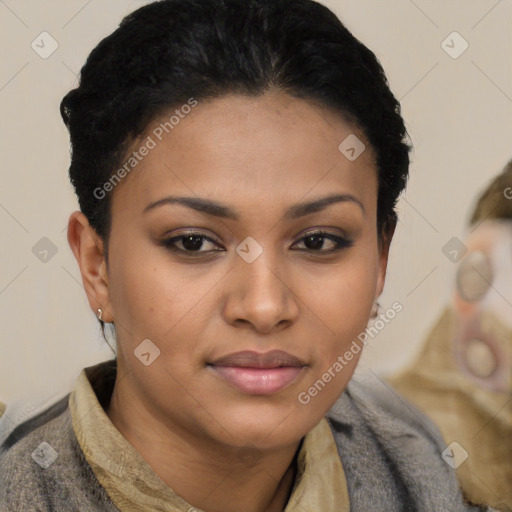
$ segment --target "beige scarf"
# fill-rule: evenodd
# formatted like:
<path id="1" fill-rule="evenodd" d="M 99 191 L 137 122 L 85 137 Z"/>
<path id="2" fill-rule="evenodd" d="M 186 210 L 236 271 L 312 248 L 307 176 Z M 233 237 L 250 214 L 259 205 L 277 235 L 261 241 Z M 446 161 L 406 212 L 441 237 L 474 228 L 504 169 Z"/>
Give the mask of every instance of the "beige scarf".
<path id="1" fill-rule="evenodd" d="M 150 511 L 175 512 L 200 512 L 179 496 L 159 478 L 143 458 L 115 427 L 107 416 L 98 400 L 94 387 L 84 369 L 77 380 L 69 401 L 74 431 L 80 445 L 97 478 L 119 510 L 123 512 L 146 512 Z M 326 419 L 322 419 L 305 437 L 297 459 L 297 475 L 291 496 L 284 512 L 348 512 L 350 508 L 346 480 L 332 432 Z"/>

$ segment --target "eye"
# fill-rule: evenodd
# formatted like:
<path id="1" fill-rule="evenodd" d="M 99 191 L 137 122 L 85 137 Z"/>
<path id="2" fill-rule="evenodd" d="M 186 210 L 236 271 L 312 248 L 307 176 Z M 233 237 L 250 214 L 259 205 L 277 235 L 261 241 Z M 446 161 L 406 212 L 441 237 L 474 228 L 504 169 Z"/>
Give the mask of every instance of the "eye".
<path id="1" fill-rule="evenodd" d="M 173 251 L 187 254 L 193 256 L 196 254 L 203 254 L 221 251 L 224 249 L 216 249 L 211 247 L 213 246 L 219 247 L 217 243 L 212 239 L 200 233 L 191 232 L 168 239 L 162 241 L 161 244 Z M 205 244 L 211 246 L 204 251 Z"/>
<path id="2" fill-rule="evenodd" d="M 305 247 L 303 250 L 312 252 L 329 253 L 336 252 L 353 245 L 353 242 L 347 238 L 320 230 L 319 230 L 308 233 L 298 241 L 302 241 Z"/>
<path id="3" fill-rule="evenodd" d="M 210 253 L 224 251 L 213 239 L 203 234 L 195 232 L 190 232 L 161 241 L 161 244 L 170 250 L 190 256 L 203 255 Z M 343 237 L 323 231 L 316 231 L 308 233 L 298 241 L 304 243 L 304 249 L 299 250 L 321 253 L 332 253 L 351 246 L 353 242 Z"/>

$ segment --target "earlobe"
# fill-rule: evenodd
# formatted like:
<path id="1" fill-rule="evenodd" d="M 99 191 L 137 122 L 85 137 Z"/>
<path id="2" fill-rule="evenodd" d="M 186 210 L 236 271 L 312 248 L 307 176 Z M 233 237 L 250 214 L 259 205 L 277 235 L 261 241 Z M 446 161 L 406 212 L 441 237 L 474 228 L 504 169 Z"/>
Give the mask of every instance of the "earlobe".
<path id="1" fill-rule="evenodd" d="M 90 225 L 88 220 L 82 212 L 76 211 L 71 214 L 68 223 L 67 238 L 71 249 L 78 263 L 84 288 L 86 292 L 89 304 L 95 315 L 99 307 L 102 311 L 102 320 L 105 322 L 112 322 L 113 318 L 109 295 L 108 278 L 102 240 Z"/>

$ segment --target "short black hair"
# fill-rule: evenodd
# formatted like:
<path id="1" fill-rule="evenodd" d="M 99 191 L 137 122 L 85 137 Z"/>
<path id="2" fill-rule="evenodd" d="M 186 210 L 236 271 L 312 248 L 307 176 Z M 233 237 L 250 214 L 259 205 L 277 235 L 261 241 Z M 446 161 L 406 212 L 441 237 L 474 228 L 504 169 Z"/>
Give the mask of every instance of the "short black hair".
<path id="1" fill-rule="evenodd" d="M 125 17 L 118 28 L 95 47 L 81 70 L 79 86 L 66 94 L 59 109 L 70 134 L 72 155 L 69 176 L 78 197 L 80 208 L 97 234 L 103 239 L 106 252 L 111 222 L 111 194 L 98 198 L 94 191 L 105 184 L 122 164 L 130 143 L 146 129 L 151 121 L 173 107 L 185 104 L 192 98 L 198 101 L 211 99 L 231 93 L 256 96 L 274 88 L 298 98 L 316 100 L 341 114 L 362 129 L 376 153 L 379 183 L 377 217 L 379 238 L 385 225 L 396 223 L 396 202 L 407 181 L 410 149 L 399 103 L 392 94 L 384 72 L 374 53 L 353 36 L 332 11 L 314 0 L 161 0 L 145 5 Z"/>

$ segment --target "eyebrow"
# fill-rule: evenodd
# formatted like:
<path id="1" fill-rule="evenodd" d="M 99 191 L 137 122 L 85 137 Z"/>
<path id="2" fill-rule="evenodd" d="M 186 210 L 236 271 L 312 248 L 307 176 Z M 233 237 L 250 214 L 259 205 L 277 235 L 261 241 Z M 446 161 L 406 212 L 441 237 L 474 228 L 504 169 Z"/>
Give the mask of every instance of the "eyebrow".
<path id="1" fill-rule="evenodd" d="M 207 199 L 194 197 L 183 197 L 169 196 L 151 203 L 144 208 L 143 213 L 168 204 L 178 204 L 195 210 L 208 215 L 233 220 L 239 220 L 238 214 L 226 205 L 219 204 Z M 298 218 L 321 211 L 331 205 L 336 203 L 351 202 L 357 204 L 365 214 L 365 208 L 360 200 L 350 194 L 336 194 L 305 203 L 301 203 L 294 205 L 288 209 L 283 218 L 289 220 Z"/>

